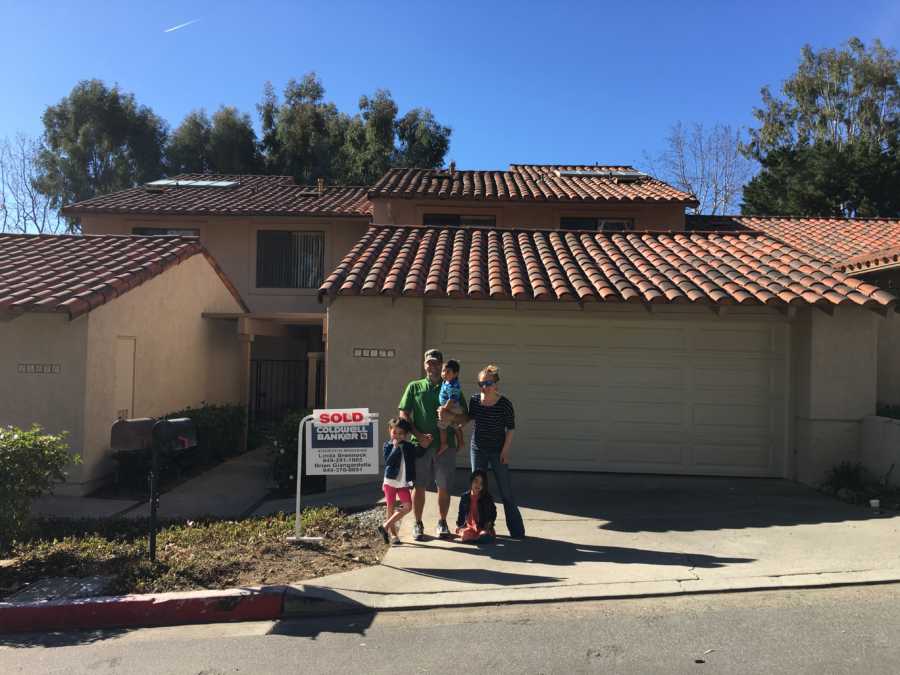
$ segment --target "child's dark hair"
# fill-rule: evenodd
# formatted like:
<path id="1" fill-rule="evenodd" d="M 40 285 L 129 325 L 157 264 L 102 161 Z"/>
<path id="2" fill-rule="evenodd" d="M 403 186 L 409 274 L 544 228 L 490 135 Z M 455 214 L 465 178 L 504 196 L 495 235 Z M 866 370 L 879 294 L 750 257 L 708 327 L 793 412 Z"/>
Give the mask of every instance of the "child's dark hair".
<path id="1" fill-rule="evenodd" d="M 488 493 L 488 476 L 486 471 L 482 469 L 477 469 L 471 472 L 470 479 L 470 486 L 474 479 L 480 476 L 482 479 L 482 488 L 483 492 Z"/>
<path id="2" fill-rule="evenodd" d="M 397 428 L 407 434 L 411 434 L 413 430 L 412 425 L 408 420 L 401 418 L 392 418 L 389 422 L 389 429 Z"/>
<path id="3" fill-rule="evenodd" d="M 448 359 L 444 365 L 445 368 L 454 372 L 458 375 L 460 372 L 460 365 L 458 361 L 454 359 Z"/>

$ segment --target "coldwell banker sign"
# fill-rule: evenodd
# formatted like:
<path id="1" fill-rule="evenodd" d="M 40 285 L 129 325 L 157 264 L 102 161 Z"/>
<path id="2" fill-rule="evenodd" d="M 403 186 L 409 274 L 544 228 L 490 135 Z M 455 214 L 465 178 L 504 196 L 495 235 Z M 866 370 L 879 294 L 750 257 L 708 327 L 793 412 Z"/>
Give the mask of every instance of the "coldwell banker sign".
<path id="1" fill-rule="evenodd" d="M 366 475 L 379 473 L 379 459 L 376 446 L 378 435 L 377 420 L 370 414 L 368 409 L 346 409 L 314 410 L 311 422 L 307 427 L 307 442 L 306 471 L 307 475 Z"/>

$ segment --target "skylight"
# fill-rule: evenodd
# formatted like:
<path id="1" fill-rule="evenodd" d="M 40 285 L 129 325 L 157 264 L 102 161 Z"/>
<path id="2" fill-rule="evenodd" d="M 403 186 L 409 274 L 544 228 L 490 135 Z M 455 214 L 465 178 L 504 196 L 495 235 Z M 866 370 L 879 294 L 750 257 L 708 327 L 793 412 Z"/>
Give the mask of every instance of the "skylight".
<path id="1" fill-rule="evenodd" d="M 556 170 L 557 176 L 564 177 L 568 176 L 608 178 L 616 179 L 624 182 L 650 179 L 649 175 L 640 171 L 632 170 L 590 169 L 573 169 L 569 170 Z"/>
<path id="2" fill-rule="evenodd" d="M 218 180 L 188 180 L 166 179 L 161 179 L 145 184 L 149 188 L 174 187 L 193 187 L 216 188 L 232 188 L 239 185 L 238 181 Z"/>

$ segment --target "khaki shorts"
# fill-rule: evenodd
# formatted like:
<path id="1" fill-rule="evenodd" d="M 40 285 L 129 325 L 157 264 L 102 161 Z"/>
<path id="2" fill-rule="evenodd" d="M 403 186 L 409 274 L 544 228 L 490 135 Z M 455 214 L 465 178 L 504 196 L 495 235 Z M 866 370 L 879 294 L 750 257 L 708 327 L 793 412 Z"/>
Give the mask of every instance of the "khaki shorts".
<path id="1" fill-rule="evenodd" d="M 416 479 L 414 484 L 416 488 L 430 489 L 435 483 L 439 489 L 452 490 L 453 479 L 455 474 L 456 456 L 456 449 L 448 448 L 442 455 L 438 456 L 436 447 L 425 450 L 423 457 L 416 457 Z"/>
<path id="2" fill-rule="evenodd" d="M 462 408 L 459 402 L 454 400 L 449 405 L 448 409 L 451 414 L 458 415 L 462 414 Z M 442 430 L 445 429 L 450 428 L 450 424 L 443 422 L 439 419 L 437 423 L 438 428 Z"/>

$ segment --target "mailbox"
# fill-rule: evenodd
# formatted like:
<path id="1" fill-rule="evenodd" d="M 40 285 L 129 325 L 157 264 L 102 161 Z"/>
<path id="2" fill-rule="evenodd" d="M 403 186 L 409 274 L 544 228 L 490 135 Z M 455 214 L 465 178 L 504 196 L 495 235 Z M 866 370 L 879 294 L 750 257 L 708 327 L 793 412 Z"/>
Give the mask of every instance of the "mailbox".
<path id="1" fill-rule="evenodd" d="M 135 419 L 118 419 L 111 427 L 110 447 L 113 451 L 124 452 L 149 449 L 153 443 L 153 428 L 156 423 L 155 418 L 137 418 Z"/>
<path id="2" fill-rule="evenodd" d="M 197 446 L 196 427 L 192 420 L 188 418 L 160 419 L 153 428 L 153 435 L 156 441 L 163 445 L 175 450 L 185 450 Z"/>

